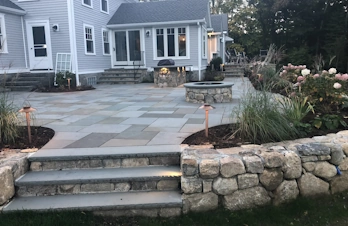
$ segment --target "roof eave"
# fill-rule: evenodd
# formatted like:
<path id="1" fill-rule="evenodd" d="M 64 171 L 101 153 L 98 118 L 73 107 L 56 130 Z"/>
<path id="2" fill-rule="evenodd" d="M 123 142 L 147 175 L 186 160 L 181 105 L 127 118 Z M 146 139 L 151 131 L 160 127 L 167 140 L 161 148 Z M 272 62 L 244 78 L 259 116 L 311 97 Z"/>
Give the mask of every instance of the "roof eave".
<path id="1" fill-rule="evenodd" d="M 194 20 L 176 21 L 158 22 L 139 23 L 121 24 L 110 24 L 106 26 L 111 29 L 125 28 L 138 27 L 157 26 L 169 25 L 188 24 L 205 23 L 205 19 L 201 19 L 199 20 Z"/>
<path id="2" fill-rule="evenodd" d="M 24 15 L 27 13 L 23 10 L 20 10 L 7 7 L 3 6 L 0 6 L 0 12 L 10 13 L 13 14 L 20 15 Z"/>

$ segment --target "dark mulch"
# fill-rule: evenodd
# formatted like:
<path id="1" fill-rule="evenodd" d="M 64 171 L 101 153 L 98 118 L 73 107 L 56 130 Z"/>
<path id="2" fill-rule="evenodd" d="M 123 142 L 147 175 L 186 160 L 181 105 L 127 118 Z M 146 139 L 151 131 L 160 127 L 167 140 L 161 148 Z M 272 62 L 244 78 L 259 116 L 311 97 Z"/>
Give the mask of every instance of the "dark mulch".
<path id="1" fill-rule="evenodd" d="M 235 124 L 224 124 L 226 125 L 221 125 L 209 128 L 208 133 L 208 139 L 205 135 L 205 130 L 202 130 L 187 137 L 181 144 L 196 145 L 205 145 L 210 144 L 217 148 L 223 148 L 238 147 L 244 144 L 250 144 L 250 141 L 243 141 L 240 137 L 236 136 L 232 136 L 235 131 Z M 336 133 L 342 130 L 348 129 L 342 126 L 334 130 L 323 129 L 319 130 L 314 128 L 310 133 L 308 133 L 306 137 L 320 136 L 325 135 L 331 133 Z M 348 124 L 348 119 L 344 117 L 344 121 Z"/>
<path id="2" fill-rule="evenodd" d="M 33 91 L 40 92 L 73 92 L 80 91 L 93 90 L 96 89 L 92 86 L 80 86 L 68 89 L 70 88 L 66 87 L 57 87 L 53 86 L 51 87 L 39 87 L 33 90 Z"/>
<path id="3" fill-rule="evenodd" d="M 20 126 L 19 129 L 19 135 L 14 144 L 6 144 L 0 143 L 0 151 L 3 149 L 21 149 L 34 148 L 38 148 L 38 149 L 42 147 L 52 139 L 55 133 L 55 131 L 49 128 L 32 126 L 31 128 L 32 142 L 33 143 L 29 144 L 28 135 L 28 131 L 26 126 Z"/>

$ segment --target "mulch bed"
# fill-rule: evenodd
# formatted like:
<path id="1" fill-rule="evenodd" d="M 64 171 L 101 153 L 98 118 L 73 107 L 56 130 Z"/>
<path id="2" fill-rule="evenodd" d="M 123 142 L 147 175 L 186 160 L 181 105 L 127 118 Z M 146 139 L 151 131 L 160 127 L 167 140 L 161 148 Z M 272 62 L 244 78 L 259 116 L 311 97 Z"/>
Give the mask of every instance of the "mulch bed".
<path id="1" fill-rule="evenodd" d="M 56 87 L 52 86 L 54 87 L 40 87 L 34 90 L 34 91 L 39 92 L 55 92 L 53 93 L 62 92 L 73 92 L 80 91 L 92 90 L 96 89 L 92 86 L 80 86 L 68 89 L 70 88 L 66 87 Z"/>
<path id="2" fill-rule="evenodd" d="M 40 149 L 42 147 L 50 141 L 53 137 L 55 133 L 52 129 L 44 127 L 40 127 L 32 126 L 31 128 L 32 142 L 33 143 L 29 144 L 28 135 L 28 131 L 26 126 L 20 126 L 19 129 L 19 135 L 14 144 L 0 144 L 0 151 L 4 149 L 19 149 L 36 148 Z"/>

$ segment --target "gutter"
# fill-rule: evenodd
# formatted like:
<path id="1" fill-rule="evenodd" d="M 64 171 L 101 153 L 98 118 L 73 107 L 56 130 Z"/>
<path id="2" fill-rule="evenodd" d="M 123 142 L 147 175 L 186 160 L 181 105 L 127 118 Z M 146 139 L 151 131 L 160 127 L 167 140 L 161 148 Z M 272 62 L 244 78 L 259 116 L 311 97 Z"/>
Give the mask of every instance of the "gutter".
<path id="1" fill-rule="evenodd" d="M 0 11 L 7 13 L 11 13 L 17 15 L 25 15 L 26 13 L 26 11 L 17 9 L 10 8 L 8 7 L 0 6 Z"/>
<path id="2" fill-rule="evenodd" d="M 167 25 L 173 25 L 186 24 L 184 25 L 190 24 L 203 23 L 206 21 L 203 19 L 199 20 L 194 20 L 176 21 L 158 22 L 154 22 L 138 23 L 120 24 L 111 24 L 107 25 L 107 28 L 113 29 L 124 28 L 139 27 L 143 27 L 150 26 L 151 27 Z"/>

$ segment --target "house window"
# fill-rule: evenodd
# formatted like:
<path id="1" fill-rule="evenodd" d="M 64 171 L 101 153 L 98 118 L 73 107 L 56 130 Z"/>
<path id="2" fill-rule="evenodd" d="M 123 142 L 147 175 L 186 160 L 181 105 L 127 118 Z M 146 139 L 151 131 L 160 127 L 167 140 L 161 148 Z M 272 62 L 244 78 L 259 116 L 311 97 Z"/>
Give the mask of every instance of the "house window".
<path id="1" fill-rule="evenodd" d="M 186 40 L 187 40 L 186 28 L 167 28 L 165 29 L 156 29 L 156 35 L 157 53 L 156 57 L 186 57 L 187 55 L 187 44 Z"/>
<path id="2" fill-rule="evenodd" d="M 203 29 L 202 42 L 202 56 L 205 60 L 207 57 L 207 40 L 206 42 L 207 38 L 207 34 L 205 29 Z"/>
<path id="3" fill-rule="evenodd" d="M 93 7 L 92 4 L 92 0 L 82 0 L 82 5 L 92 8 Z"/>
<path id="4" fill-rule="evenodd" d="M 101 7 L 101 11 L 107 13 L 108 13 L 108 0 L 102 0 L 100 1 Z"/>
<path id="5" fill-rule="evenodd" d="M 85 53 L 88 54 L 95 54 L 95 50 L 94 35 L 94 27 L 89 25 L 84 25 L 85 44 Z"/>
<path id="6" fill-rule="evenodd" d="M 6 35 L 5 23 L 4 16 L 3 14 L 0 14 L 0 52 L 5 53 L 7 52 L 7 48 Z"/>
<path id="7" fill-rule="evenodd" d="M 109 32 L 107 30 L 103 29 L 102 31 L 103 39 L 103 51 L 104 55 L 109 55 L 110 53 L 110 49 L 109 36 Z"/>

